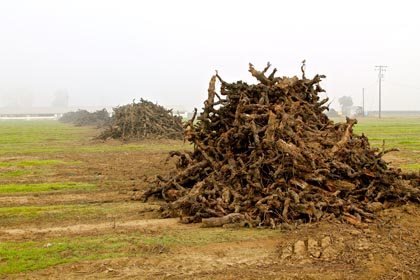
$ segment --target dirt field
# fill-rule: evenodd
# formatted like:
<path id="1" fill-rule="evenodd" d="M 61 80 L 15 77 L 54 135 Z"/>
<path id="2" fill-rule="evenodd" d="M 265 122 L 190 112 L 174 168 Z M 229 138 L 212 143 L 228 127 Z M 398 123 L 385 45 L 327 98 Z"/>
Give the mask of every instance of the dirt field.
<path id="1" fill-rule="evenodd" d="M 118 142 L 105 143 L 79 139 L 71 141 L 72 150 L 62 149 L 52 153 L 0 153 L 0 162 L 11 163 L 0 167 L 0 172 L 4 174 L 21 170 L 30 170 L 21 176 L 9 177 L 0 177 L 0 186 L 14 183 L 87 182 L 95 184 L 98 188 L 37 192 L 0 193 L 0 208 L 7 212 L 0 218 L 0 245 L 4 247 L 1 252 L 12 252 L 15 245 L 20 246 L 18 251 L 33 243 L 37 249 L 46 251 L 67 242 L 73 244 L 74 240 L 88 240 L 92 246 L 83 245 L 59 250 L 57 259 L 62 259 L 61 264 L 51 264 L 39 269 L 29 267 L 15 271 L 6 269 L 12 266 L 12 254 L 0 256 L 0 279 L 420 279 L 420 206 L 412 204 L 382 211 L 377 220 L 365 228 L 358 228 L 339 221 L 334 221 L 305 225 L 288 225 L 278 229 L 201 228 L 199 224 L 187 225 L 178 223 L 177 219 L 159 219 L 159 201 L 150 202 L 146 204 L 132 199 L 139 197 L 148 181 L 157 175 L 165 175 L 173 169 L 173 162 L 166 157 L 169 149 L 190 148 L 179 141 L 165 141 L 150 143 L 141 143 L 131 149 L 119 148 L 123 145 Z M 19 167 L 17 163 L 44 160 L 75 164 L 50 164 L 47 168 L 37 166 Z M 103 250 L 109 244 L 115 244 L 117 238 L 122 246 L 109 247 L 110 252 L 94 258 L 93 253 Z M 24 206 L 39 212 L 35 215 L 23 215 Z M 393 164 L 397 165 L 405 160 L 392 155 Z M 47 260 L 41 255 L 32 261 L 41 263 Z M 50 139 L 44 144 L 54 146 L 55 139 Z M 104 149 L 77 149 L 81 148 L 100 147 Z M 7 213 L 17 213 L 8 218 Z"/>

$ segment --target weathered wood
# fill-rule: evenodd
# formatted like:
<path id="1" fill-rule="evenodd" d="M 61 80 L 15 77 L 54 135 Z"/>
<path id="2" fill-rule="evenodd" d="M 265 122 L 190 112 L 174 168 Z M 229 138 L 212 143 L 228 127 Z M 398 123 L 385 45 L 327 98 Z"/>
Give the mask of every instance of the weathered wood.
<path id="1" fill-rule="evenodd" d="M 236 213 L 232 213 L 225 216 L 202 219 L 202 226 L 205 227 L 220 227 L 226 224 L 239 223 L 244 222 L 246 217 L 242 214 Z"/>
<path id="2" fill-rule="evenodd" d="M 111 122 L 108 128 L 101 133 L 97 138 L 104 139 L 113 138 L 125 140 L 133 139 L 156 138 L 179 139 L 183 139 L 184 135 L 183 125 L 181 116 L 172 115 L 172 110 L 168 110 L 161 106 L 145 100 L 142 98 L 138 104 L 133 99 L 133 103 L 123 106 L 113 108 L 114 112 Z"/>
<path id="3" fill-rule="evenodd" d="M 390 150 L 371 148 L 367 136 L 354 134 L 352 128 L 358 121 L 349 118 L 345 123 L 333 123 L 325 114 L 327 99 L 320 100 L 318 94 L 324 91 L 319 84 L 324 75 L 317 75 L 312 79 L 305 78 L 304 65 L 302 65 L 302 78 L 274 77 L 275 71 L 266 77 L 270 64 L 262 71 L 257 71 L 251 63 L 249 71 L 260 82 L 255 85 L 249 85 L 240 81 L 236 83 L 226 83 L 216 72 L 209 84 L 208 97 L 204 105 L 204 110 L 198 118 L 199 122 L 194 125 L 194 118 L 186 124 L 186 139 L 194 145 L 194 151 L 170 153 L 179 159 L 173 176 L 156 181 L 144 195 L 145 200 L 152 195 L 165 199 L 168 203 L 162 208 L 163 216 L 181 216 L 183 222 L 203 222 L 204 226 L 221 226 L 228 223 L 275 228 L 279 223 L 303 223 L 336 217 L 360 227 L 375 218 L 375 213 L 384 205 L 400 204 L 409 201 L 420 202 L 419 174 L 407 174 L 388 167 L 382 156 Z M 221 82 L 220 95 L 225 98 L 221 103 L 213 102 L 216 96 L 221 100 L 215 89 L 216 78 Z"/>

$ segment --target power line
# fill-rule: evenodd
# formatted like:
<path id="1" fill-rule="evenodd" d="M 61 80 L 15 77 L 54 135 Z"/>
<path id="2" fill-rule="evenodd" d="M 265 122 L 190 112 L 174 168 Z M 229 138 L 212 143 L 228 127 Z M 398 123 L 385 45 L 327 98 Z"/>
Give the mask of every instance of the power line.
<path id="1" fill-rule="evenodd" d="M 383 77 L 383 75 L 382 73 L 386 71 L 387 66 L 379 65 L 380 66 L 375 66 L 375 71 L 379 71 L 378 78 L 379 76 L 379 118 L 381 118 L 381 81 Z"/>

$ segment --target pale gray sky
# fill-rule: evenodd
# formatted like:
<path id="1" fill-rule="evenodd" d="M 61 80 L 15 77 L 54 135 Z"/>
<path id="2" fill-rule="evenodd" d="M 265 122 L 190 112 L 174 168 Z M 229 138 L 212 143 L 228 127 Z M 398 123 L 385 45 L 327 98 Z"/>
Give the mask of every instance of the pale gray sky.
<path id="1" fill-rule="evenodd" d="M 419 4 L 415 1 L 372 1 L 364 0 L 342 1 L 267 1 L 203 0 L 199 1 L 79 0 L 2 0 L 0 4 L 0 96 L 26 92 L 32 93 L 35 105 L 50 105 L 55 90 L 64 89 L 70 93 L 70 105 L 123 105 L 141 97 L 162 104 L 181 104 L 188 108 L 201 107 L 207 93 L 208 81 L 216 68 L 225 80 L 231 82 L 239 80 L 254 82 L 247 71 L 249 61 L 261 70 L 269 60 L 278 70 L 278 74 L 287 76 L 300 75 L 300 62 L 306 58 L 308 77 L 318 73 L 328 75 L 323 84 L 328 96 L 335 100 L 332 107 L 338 107 L 338 97 L 345 95 L 352 95 L 355 105 L 361 105 L 362 88 L 365 87 L 365 102 L 367 110 L 376 110 L 378 105 L 377 74 L 374 70 L 374 65 L 389 65 L 383 84 L 383 110 L 420 110 L 420 29 Z"/>

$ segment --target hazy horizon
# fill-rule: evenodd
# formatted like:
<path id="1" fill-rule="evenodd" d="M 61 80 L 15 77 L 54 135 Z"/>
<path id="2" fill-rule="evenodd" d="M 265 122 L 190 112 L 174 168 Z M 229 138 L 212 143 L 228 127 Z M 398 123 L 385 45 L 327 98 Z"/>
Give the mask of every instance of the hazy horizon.
<path id="1" fill-rule="evenodd" d="M 420 76 L 417 68 L 420 64 L 420 39 L 417 34 L 420 27 L 416 4 L 412 1 L 353 1 L 349 2 L 331 1 L 192 1 L 86 1 L 18 0 L 0 2 L 0 107 L 17 103 L 18 95 L 30 99 L 33 106 L 50 106 L 56 91 L 68 92 L 70 106 L 112 106 L 123 105 L 142 98 L 164 105 L 181 105 L 190 110 L 195 107 L 201 108 L 207 94 L 208 81 L 216 69 L 226 82 L 242 81 L 257 83 L 247 71 L 249 61 L 262 70 L 268 61 L 278 69 L 277 76 L 301 76 L 300 63 L 305 58 L 307 77 L 322 73 L 328 77 L 321 83 L 332 103 L 331 107 L 339 108 L 338 97 L 351 96 L 355 105 L 362 105 L 362 88 L 365 88 L 365 108 L 370 111 L 378 109 L 378 75 L 374 65 L 388 65 L 382 85 L 382 110 L 419 110 Z"/>

